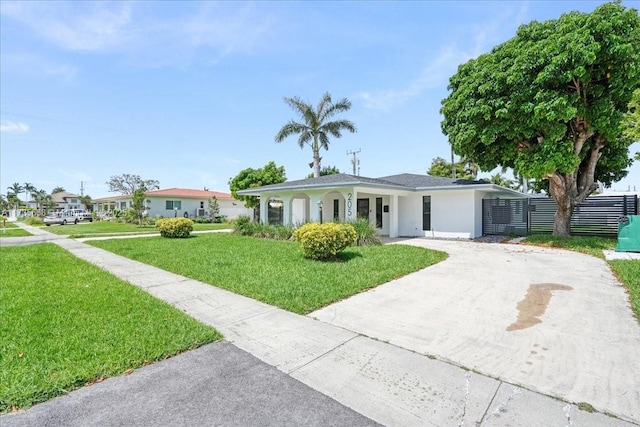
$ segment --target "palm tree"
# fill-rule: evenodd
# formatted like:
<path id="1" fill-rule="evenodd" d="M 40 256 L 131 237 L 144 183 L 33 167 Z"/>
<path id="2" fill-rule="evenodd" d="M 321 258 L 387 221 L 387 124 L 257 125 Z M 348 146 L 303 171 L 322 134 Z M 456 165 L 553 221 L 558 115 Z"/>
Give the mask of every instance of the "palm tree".
<path id="1" fill-rule="evenodd" d="M 321 158 L 319 154 L 320 148 L 329 149 L 329 135 L 339 139 L 342 135 L 341 130 L 347 130 L 352 133 L 356 132 L 356 127 L 351 121 L 342 119 L 334 121 L 326 121 L 336 114 L 351 109 L 351 102 L 345 98 L 336 103 L 332 103 L 331 95 L 327 92 L 322 97 L 315 110 L 307 103 L 296 97 L 289 98 L 285 96 L 284 101 L 296 112 L 300 115 L 302 122 L 290 121 L 280 129 L 275 138 L 276 143 L 280 143 L 290 135 L 299 134 L 298 144 L 302 149 L 306 143 L 311 147 L 313 154 L 313 162 L 310 166 L 314 168 L 314 177 L 320 177 L 320 164 Z"/>
<path id="2" fill-rule="evenodd" d="M 33 195 L 37 190 L 35 186 L 34 186 L 30 183 L 26 183 L 23 185 L 23 189 L 25 193 L 26 198 L 25 199 L 25 204 L 28 202 L 30 197 L 33 197 Z"/>
<path id="3" fill-rule="evenodd" d="M 23 186 L 19 183 L 18 184 L 17 182 L 7 188 L 7 197 L 9 201 L 10 199 L 10 203 L 13 203 L 16 209 L 19 209 L 20 200 L 18 195 L 23 191 Z"/>
<path id="4" fill-rule="evenodd" d="M 63 187 L 59 186 L 57 186 L 52 190 L 51 194 L 55 194 L 57 193 L 66 191 Z"/>
<path id="5" fill-rule="evenodd" d="M 33 195 L 35 200 L 37 204 L 37 208 L 40 216 L 44 216 L 44 206 L 47 202 L 47 198 L 51 198 L 51 196 L 47 194 L 46 190 L 36 190 Z"/>

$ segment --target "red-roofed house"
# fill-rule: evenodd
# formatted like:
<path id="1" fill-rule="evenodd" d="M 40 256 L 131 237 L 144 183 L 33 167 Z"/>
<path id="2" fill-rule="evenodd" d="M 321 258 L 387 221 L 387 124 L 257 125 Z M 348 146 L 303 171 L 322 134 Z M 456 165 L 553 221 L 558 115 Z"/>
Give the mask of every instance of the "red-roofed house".
<path id="1" fill-rule="evenodd" d="M 171 188 L 147 191 L 145 202 L 149 216 L 153 217 L 160 216 L 165 217 L 182 216 L 191 218 L 196 217 L 205 217 L 210 216 L 208 202 L 213 196 L 217 198 L 220 209 L 220 214 L 228 218 L 234 218 L 241 215 L 247 215 L 252 217 L 253 213 L 252 209 L 246 208 L 244 202 L 236 200 L 228 193 L 213 191 L 193 189 Z M 94 207 L 98 212 L 102 211 L 123 210 L 132 207 L 133 201 L 133 195 L 118 195 L 93 200 Z"/>

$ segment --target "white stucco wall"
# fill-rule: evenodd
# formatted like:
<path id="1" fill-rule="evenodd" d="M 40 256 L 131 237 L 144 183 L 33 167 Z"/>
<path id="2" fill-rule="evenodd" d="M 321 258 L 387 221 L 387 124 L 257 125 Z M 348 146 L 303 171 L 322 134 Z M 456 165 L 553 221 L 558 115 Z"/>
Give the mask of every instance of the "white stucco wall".
<path id="1" fill-rule="evenodd" d="M 482 232 L 481 204 L 482 195 L 473 190 L 458 190 L 454 191 L 445 191 L 423 192 L 399 198 L 399 236 L 419 236 L 443 238 L 471 238 L 481 236 Z M 425 194 L 431 196 L 431 230 L 422 230 L 422 198 Z"/>
<path id="2" fill-rule="evenodd" d="M 177 211 L 177 216 L 183 216 L 187 211 L 189 218 L 194 218 L 202 205 L 208 214 L 208 199 L 189 199 L 167 196 L 169 197 L 152 197 L 145 199 L 145 204 L 149 209 L 149 216 L 154 217 L 158 216 L 169 217 L 173 217 L 176 213 L 173 209 L 169 210 L 166 209 L 166 201 L 170 200 L 174 201 L 178 200 L 181 201 L 181 208 Z M 243 215 L 252 216 L 252 210 L 245 207 L 243 202 L 227 199 L 218 199 L 218 204 L 220 208 L 220 214 L 230 219 Z M 150 200 L 150 203 L 146 203 L 146 200 Z"/>

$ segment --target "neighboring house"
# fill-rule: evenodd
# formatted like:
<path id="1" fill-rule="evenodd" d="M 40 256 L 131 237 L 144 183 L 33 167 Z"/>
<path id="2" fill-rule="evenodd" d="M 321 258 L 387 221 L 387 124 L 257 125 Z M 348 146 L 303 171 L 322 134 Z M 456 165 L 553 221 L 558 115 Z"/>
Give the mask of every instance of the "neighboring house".
<path id="1" fill-rule="evenodd" d="M 220 210 L 219 214 L 229 218 L 234 218 L 241 215 L 252 216 L 252 210 L 245 207 L 243 202 L 233 199 L 231 194 L 221 192 L 192 189 L 170 188 L 169 189 L 153 190 L 145 192 L 145 205 L 148 215 L 152 217 L 160 216 L 165 217 L 181 216 L 190 218 L 197 217 L 206 217 L 210 216 L 208 203 L 211 198 L 216 196 Z M 118 195 L 93 200 L 95 210 L 100 211 L 124 210 L 133 207 L 133 195 Z"/>
<path id="2" fill-rule="evenodd" d="M 52 194 L 52 199 L 55 204 L 54 211 L 60 211 L 70 209 L 84 209 L 85 207 L 82 203 L 79 195 L 71 193 L 66 191 L 56 193 Z"/>
<path id="3" fill-rule="evenodd" d="M 527 197 L 522 193 L 496 185 L 475 181 L 457 180 L 426 175 L 404 174 L 375 178 L 369 178 L 344 174 L 335 174 L 242 190 L 238 194 L 260 196 L 260 217 L 265 223 L 271 198 L 282 204 L 284 224 L 337 219 L 349 221 L 361 217 L 366 218 L 379 229 L 379 234 L 392 237 L 405 236 L 421 236 L 463 238 L 474 238 L 482 235 L 482 200 L 486 199 Z"/>

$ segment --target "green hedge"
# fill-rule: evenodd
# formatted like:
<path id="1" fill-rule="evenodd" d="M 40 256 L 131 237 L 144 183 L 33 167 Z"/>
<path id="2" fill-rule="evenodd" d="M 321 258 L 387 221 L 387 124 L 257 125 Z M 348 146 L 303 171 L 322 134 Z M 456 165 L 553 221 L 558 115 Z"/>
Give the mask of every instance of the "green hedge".
<path id="1" fill-rule="evenodd" d="M 309 223 L 300 227 L 294 231 L 294 237 L 301 245 L 304 257 L 319 260 L 328 259 L 334 257 L 341 251 L 347 247 L 355 243 L 357 236 L 356 232 L 353 226 L 349 224 L 339 223 Z"/>
<path id="2" fill-rule="evenodd" d="M 162 237 L 171 238 L 188 238 L 193 230 L 193 221 L 187 218 L 179 217 L 175 218 L 160 219 L 156 220 L 156 228 L 159 230 Z"/>

